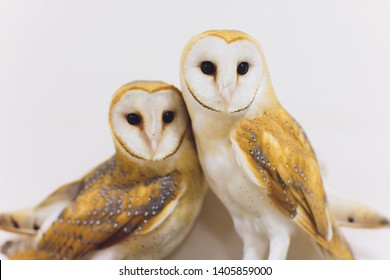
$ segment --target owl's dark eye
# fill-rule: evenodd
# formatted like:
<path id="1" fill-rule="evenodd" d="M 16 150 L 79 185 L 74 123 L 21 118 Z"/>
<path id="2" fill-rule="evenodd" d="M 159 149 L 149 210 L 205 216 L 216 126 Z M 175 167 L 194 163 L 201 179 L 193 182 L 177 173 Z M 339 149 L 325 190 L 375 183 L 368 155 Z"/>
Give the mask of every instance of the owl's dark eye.
<path id="1" fill-rule="evenodd" d="M 170 111 L 168 111 L 162 114 L 164 115 L 162 116 L 164 123 L 169 124 L 167 123 L 171 123 L 174 119 L 175 115 L 174 112 Z"/>
<path id="2" fill-rule="evenodd" d="M 131 113 L 127 115 L 126 118 L 129 124 L 134 125 L 138 125 L 140 124 L 142 119 L 140 115 L 136 113 Z"/>
<path id="3" fill-rule="evenodd" d="M 216 68 L 214 64 L 210 61 L 204 61 L 202 62 L 200 67 L 202 72 L 207 75 L 212 75 L 216 72 Z"/>
<path id="4" fill-rule="evenodd" d="M 241 62 L 237 67 L 237 73 L 241 75 L 245 75 L 248 72 L 249 68 L 249 64 L 246 62 Z"/>

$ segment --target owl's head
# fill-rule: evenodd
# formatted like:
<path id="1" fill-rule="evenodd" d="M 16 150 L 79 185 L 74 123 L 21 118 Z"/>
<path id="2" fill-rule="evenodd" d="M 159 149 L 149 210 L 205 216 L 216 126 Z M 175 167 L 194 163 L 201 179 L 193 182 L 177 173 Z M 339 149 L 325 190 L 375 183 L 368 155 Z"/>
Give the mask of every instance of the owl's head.
<path id="1" fill-rule="evenodd" d="M 216 31 L 215 30 L 205 32 L 192 38 L 184 49 L 181 60 L 181 70 L 182 82 L 184 86 L 192 95 L 196 101 L 206 108 L 214 111 L 232 113 L 244 110 L 250 106 L 254 99 L 257 91 L 261 83 L 263 75 L 266 70 L 266 66 L 262 50 L 259 44 L 251 37 L 243 32 L 226 30 Z"/>
<path id="2" fill-rule="evenodd" d="M 121 87 L 115 94 L 112 101 L 109 114 L 109 119 L 116 146 L 120 148 L 130 156 L 140 159 L 152 161 L 157 161 L 167 158 L 175 153 L 180 146 L 189 125 L 189 118 L 180 91 L 173 86 L 162 82 L 146 81 L 135 81 Z"/>

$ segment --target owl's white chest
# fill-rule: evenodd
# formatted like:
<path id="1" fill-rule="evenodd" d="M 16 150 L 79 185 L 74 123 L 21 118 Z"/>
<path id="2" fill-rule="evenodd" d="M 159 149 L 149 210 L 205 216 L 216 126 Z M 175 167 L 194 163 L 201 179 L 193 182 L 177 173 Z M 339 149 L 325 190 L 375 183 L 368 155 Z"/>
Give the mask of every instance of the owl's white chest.
<path id="1" fill-rule="evenodd" d="M 259 207 L 260 204 L 270 205 L 270 202 L 264 189 L 254 185 L 246 176 L 241 169 L 236 160 L 232 149 L 228 140 L 214 140 L 199 139 L 199 148 L 200 160 L 207 180 L 210 186 L 232 215 L 234 217 L 239 217 L 244 214 L 259 218 L 262 214 L 262 207 Z"/>
<path id="2" fill-rule="evenodd" d="M 228 210 L 232 217 L 236 228 L 242 239 L 247 231 L 254 231 L 263 234 L 268 235 L 283 228 L 285 230 L 291 226 L 291 222 L 273 205 L 267 194 L 267 189 L 253 183 L 247 176 L 236 160 L 232 146 L 228 135 L 228 131 L 224 132 L 218 131 L 218 127 L 209 127 L 205 133 L 204 127 L 210 125 L 205 118 L 203 125 L 202 118 L 194 125 L 195 135 L 199 157 L 206 179 L 209 185 Z"/>

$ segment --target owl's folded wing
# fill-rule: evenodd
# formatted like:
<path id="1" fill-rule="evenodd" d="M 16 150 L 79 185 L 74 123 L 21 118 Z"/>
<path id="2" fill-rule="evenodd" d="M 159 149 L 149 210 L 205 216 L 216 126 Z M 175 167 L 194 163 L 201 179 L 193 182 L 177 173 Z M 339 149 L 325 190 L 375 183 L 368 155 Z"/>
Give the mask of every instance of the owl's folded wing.
<path id="1" fill-rule="evenodd" d="M 270 198 L 280 211 L 289 217 L 324 248 L 337 258 L 351 258 L 352 254 L 335 226 L 329 209 L 324 191 L 319 167 L 313 150 L 304 132 L 298 124 L 283 108 L 279 108 L 265 112 L 255 119 L 249 120 L 244 119 L 231 132 L 230 137 L 238 162 L 248 176 L 256 185 L 266 188 Z"/>
<path id="2" fill-rule="evenodd" d="M 74 259 L 80 258 L 91 250 L 104 248 L 120 241 L 132 234 L 146 234 L 160 225 L 175 208 L 183 190 L 180 173 L 174 172 L 165 176 L 153 178 L 144 182 L 125 186 L 117 185 L 92 186 L 86 189 L 71 202 L 58 217 L 44 232 L 35 248 L 30 248 L 23 252 L 17 252 L 8 256 L 17 259 L 28 258 L 43 258 Z"/>
<path id="3" fill-rule="evenodd" d="M 72 183 L 64 185 L 51 194 L 41 202 L 41 203 L 34 207 L 22 209 L 16 211 L 3 213 L 0 214 L 0 230 L 18 233 L 19 234 L 35 235 L 41 227 L 44 221 L 51 215 L 59 209 L 63 209 L 68 204 L 69 204 L 79 191 L 81 187 L 81 181 L 77 181 Z"/>

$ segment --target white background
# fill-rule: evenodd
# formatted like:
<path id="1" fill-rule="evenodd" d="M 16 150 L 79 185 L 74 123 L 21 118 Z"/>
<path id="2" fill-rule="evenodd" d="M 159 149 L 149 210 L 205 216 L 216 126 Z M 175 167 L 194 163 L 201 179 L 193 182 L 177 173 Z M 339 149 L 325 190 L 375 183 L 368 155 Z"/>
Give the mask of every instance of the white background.
<path id="1" fill-rule="evenodd" d="M 287 109 L 304 127 L 325 170 L 326 183 L 347 196 L 359 199 L 390 216 L 390 160 L 390 1 L 187 1 L 41 1 L 0 0 L 0 212 L 35 204 L 60 185 L 78 178 L 90 169 L 110 156 L 114 151 L 107 119 L 109 103 L 113 93 L 124 83 L 138 79 L 156 79 L 179 85 L 179 58 L 184 45 L 192 36 L 209 29 L 238 29 L 251 34 L 261 42 L 265 53 L 276 94 Z M 171 258 L 225 259 L 241 257 L 241 245 L 232 229 L 230 219 L 215 197 L 209 195 L 200 219 L 191 235 Z M 390 231 L 344 230 L 357 257 L 367 259 L 390 258 Z M 289 258 L 307 258 L 306 246 L 295 240 Z"/>

